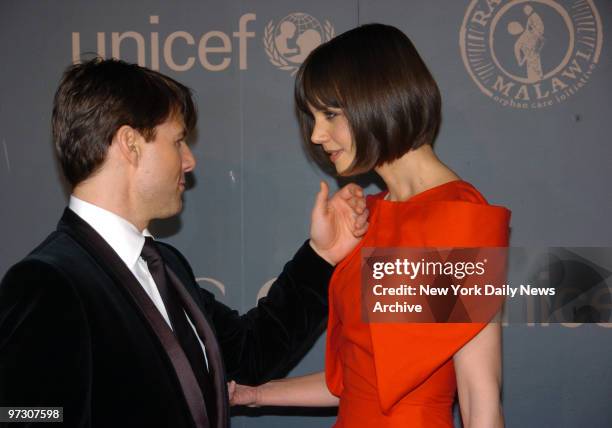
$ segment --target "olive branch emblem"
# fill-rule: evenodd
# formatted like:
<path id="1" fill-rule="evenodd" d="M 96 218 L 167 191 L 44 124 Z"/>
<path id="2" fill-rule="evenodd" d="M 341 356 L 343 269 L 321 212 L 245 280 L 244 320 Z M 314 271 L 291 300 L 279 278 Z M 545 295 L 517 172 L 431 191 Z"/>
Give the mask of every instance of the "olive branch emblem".
<path id="1" fill-rule="evenodd" d="M 281 70 L 290 71 L 292 76 L 299 70 L 297 65 L 290 64 L 277 50 L 274 40 L 274 34 L 275 24 L 271 19 L 266 26 L 264 32 L 263 42 L 265 51 L 271 63 Z M 327 41 L 334 37 L 335 33 L 334 26 L 326 19 L 324 26 L 323 25 L 325 41 Z"/>

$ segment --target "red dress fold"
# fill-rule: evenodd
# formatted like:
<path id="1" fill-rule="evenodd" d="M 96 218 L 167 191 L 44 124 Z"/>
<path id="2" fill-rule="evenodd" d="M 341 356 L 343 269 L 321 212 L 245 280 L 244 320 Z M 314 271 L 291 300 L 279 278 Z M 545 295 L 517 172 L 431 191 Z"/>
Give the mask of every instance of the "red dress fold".
<path id="1" fill-rule="evenodd" d="M 330 284 L 330 308 L 327 336 L 326 363 L 326 377 L 329 390 L 341 399 L 336 427 L 411 427 L 444 428 L 453 427 L 452 406 L 456 391 L 456 382 L 452 356 L 484 327 L 484 323 L 458 324 L 364 323 L 361 318 L 361 247 L 505 247 L 508 243 L 510 211 L 502 207 L 491 206 L 473 186 L 463 181 L 453 181 L 428 190 L 402 202 L 384 201 L 385 192 L 366 198 L 370 213 L 370 225 L 367 234 L 349 256 L 337 266 Z"/>

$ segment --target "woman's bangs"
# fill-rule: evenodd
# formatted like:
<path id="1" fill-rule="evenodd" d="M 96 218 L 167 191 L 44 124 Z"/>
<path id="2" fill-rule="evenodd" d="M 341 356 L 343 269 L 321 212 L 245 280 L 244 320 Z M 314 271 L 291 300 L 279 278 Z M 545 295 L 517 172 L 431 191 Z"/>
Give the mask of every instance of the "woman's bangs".
<path id="1" fill-rule="evenodd" d="M 320 111 L 330 107 L 337 108 L 341 108 L 341 103 L 338 95 L 337 84 L 332 76 L 331 69 L 320 57 L 322 55 L 315 55 L 320 52 L 314 52 L 314 55 L 307 59 L 305 64 L 297 78 L 298 82 L 296 94 L 296 104 L 297 108 L 306 114 L 311 115 L 309 106 Z"/>

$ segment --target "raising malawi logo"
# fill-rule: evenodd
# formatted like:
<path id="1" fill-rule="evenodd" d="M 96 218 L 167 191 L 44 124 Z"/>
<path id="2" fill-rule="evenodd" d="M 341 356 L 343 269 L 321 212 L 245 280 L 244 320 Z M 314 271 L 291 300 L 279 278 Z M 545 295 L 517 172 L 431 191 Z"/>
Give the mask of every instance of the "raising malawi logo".
<path id="1" fill-rule="evenodd" d="M 548 107 L 566 100 L 587 84 L 598 62 L 602 45 L 602 27 L 601 20 L 592 0 L 555 1 L 551 0 L 472 0 L 466 12 L 460 34 L 460 46 L 463 62 L 470 75 L 481 91 L 503 106 L 523 109 Z"/>

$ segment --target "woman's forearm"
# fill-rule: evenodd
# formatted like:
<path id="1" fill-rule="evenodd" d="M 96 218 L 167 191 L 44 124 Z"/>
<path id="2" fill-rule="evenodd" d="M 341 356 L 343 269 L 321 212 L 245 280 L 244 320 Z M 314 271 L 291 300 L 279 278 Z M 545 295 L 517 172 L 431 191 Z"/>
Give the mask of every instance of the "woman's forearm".
<path id="1" fill-rule="evenodd" d="M 259 386 L 253 387 L 241 385 L 236 385 L 230 389 L 230 400 L 233 405 L 264 406 L 287 406 L 320 407 L 337 406 L 339 401 L 338 398 L 331 394 L 326 385 L 324 372 L 320 372 L 304 376 L 275 380 Z"/>
<path id="2" fill-rule="evenodd" d="M 490 388 L 483 387 L 481 391 L 462 394 L 463 401 L 460 405 L 462 419 L 464 428 L 504 428 L 504 423 L 501 404 L 499 397 L 499 389 L 492 384 Z M 466 397 L 469 393 L 470 397 Z"/>
<path id="3" fill-rule="evenodd" d="M 276 405 L 281 406 L 296 406 L 315 407 L 338 406 L 338 398 L 331 394 L 326 385 L 324 372 L 320 372 L 304 376 L 275 380 L 262 385 L 258 387 L 257 398 L 257 405 L 262 406 Z"/>
<path id="4" fill-rule="evenodd" d="M 503 428 L 504 424 L 500 398 L 501 383 L 501 325 L 492 323 L 485 327 L 482 331 L 455 354 L 454 361 L 457 383 L 460 408 L 463 422 L 465 428 Z"/>

